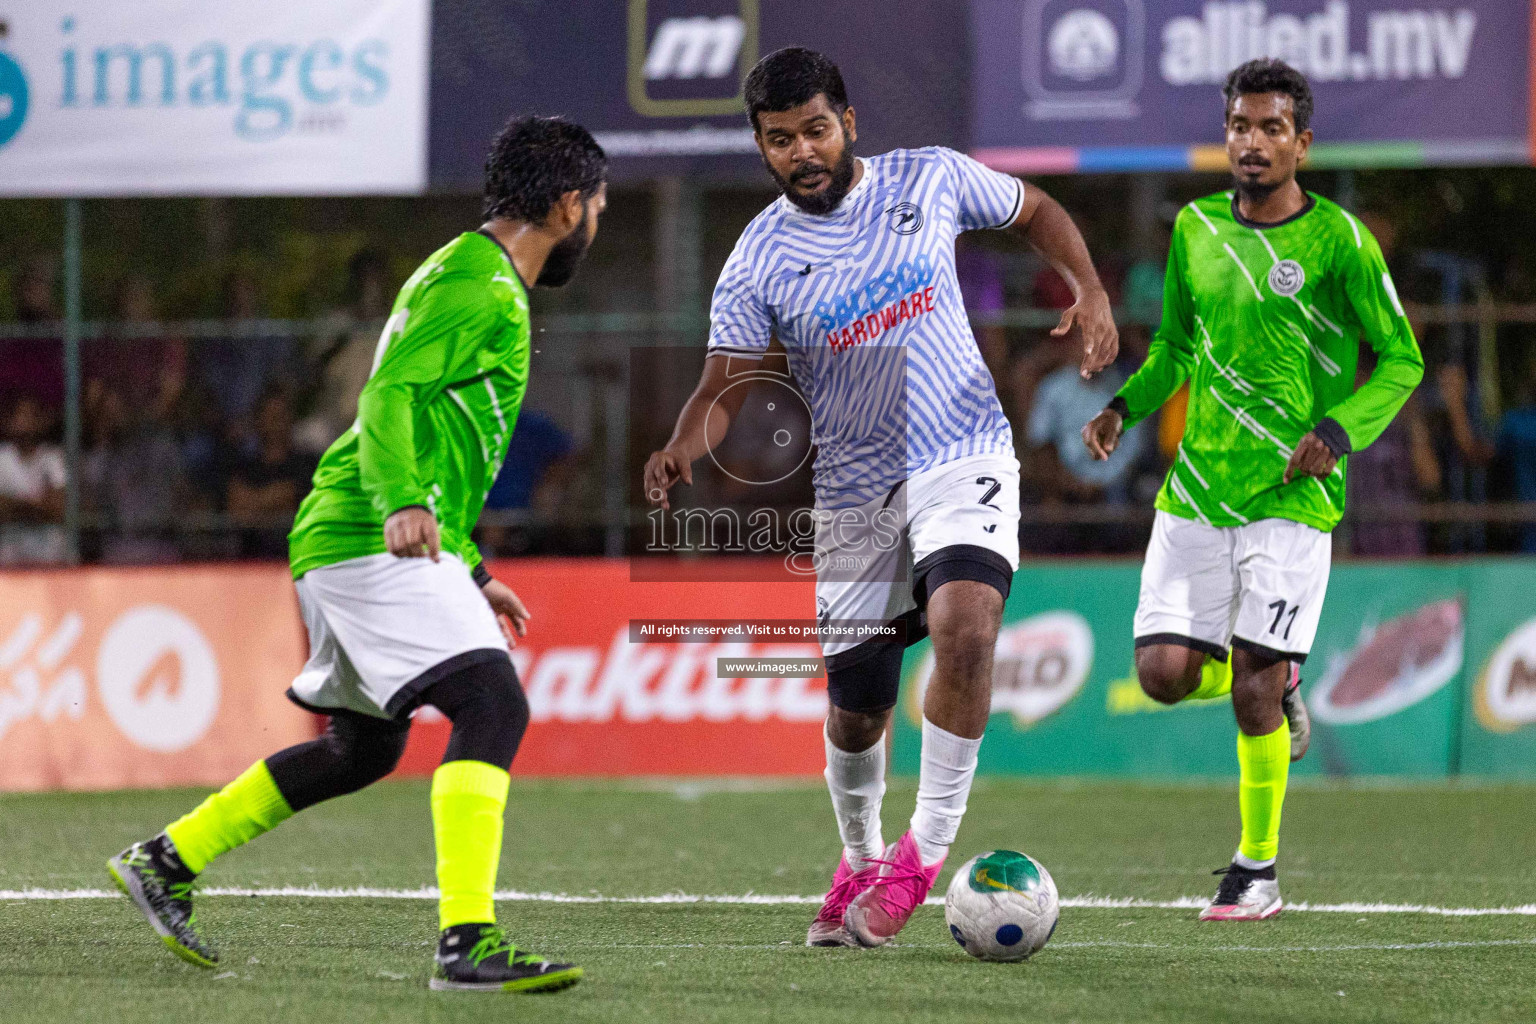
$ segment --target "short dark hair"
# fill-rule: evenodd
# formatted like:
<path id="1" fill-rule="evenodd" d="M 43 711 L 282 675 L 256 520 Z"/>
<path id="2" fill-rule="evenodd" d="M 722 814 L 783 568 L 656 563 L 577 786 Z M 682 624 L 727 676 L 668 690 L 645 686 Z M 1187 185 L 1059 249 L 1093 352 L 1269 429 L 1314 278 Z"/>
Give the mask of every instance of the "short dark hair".
<path id="1" fill-rule="evenodd" d="M 560 196 L 575 189 L 584 200 L 596 193 L 606 176 L 606 154 L 584 127 L 559 117 L 513 116 L 493 141 L 485 166 L 484 213 L 485 218 L 506 218 L 532 223 L 542 222 Z"/>
<path id="2" fill-rule="evenodd" d="M 1230 113 L 1232 102 L 1237 96 L 1275 92 L 1287 95 L 1293 99 L 1295 128 L 1298 133 L 1308 129 L 1313 111 L 1313 95 L 1307 79 L 1302 73 L 1284 62 L 1274 58 L 1258 58 L 1240 65 L 1229 74 L 1223 90 L 1225 104 L 1224 117 Z"/>
<path id="3" fill-rule="evenodd" d="M 843 80 L 838 66 L 825 55 L 803 47 L 788 47 L 776 51 L 762 58 L 751 70 L 745 79 L 743 92 L 749 118 L 755 132 L 758 128 L 758 115 L 762 112 L 785 111 L 809 102 L 819 94 L 824 94 L 833 110 L 840 115 L 849 105 Z"/>

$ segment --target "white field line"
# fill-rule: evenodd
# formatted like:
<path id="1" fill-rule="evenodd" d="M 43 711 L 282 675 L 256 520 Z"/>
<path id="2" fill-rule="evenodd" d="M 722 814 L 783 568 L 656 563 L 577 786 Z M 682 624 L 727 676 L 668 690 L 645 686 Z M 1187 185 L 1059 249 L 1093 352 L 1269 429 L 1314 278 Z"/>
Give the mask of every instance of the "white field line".
<path id="1" fill-rule="evenodd" d="M 1143 943 L 1109 940 L 1061 941 L 1050 943 L 1050 950 L 1109 948 L 1255 953 L 1324 953 L 1354 951 L 1410 951 L 1511 946 L 1517 947 L 1536 946 L 1536 939 L 1499 939 L 1495 940 L 1433 941 L 1418 943 L 1379 943 L 1300 946 L 1208 945 L 1196 943 Z M 561 943 L 561 949 L 624 949 L 669 950 L 719 949 L 732 950 L 780 950 L 802 948 L 798 941 L 750 944 L 712 943 L 587 943 L 575 941 Z M 887 948 L 953 949 L 950 943 L 893 942 Z"/>
<path id="2" fill-rule="evenodd" d="M 654 905 L 695 904 L 753 905 L 818 905 L 824 896 L 752 893 L 705 895 L 678 893 L 643 896 L 614 896 L 502 890 L 494 893 L 498 901 L 574 904 L 631 904 Z M 1509 916 L 1536 917 L 1536 904 L 1489 907 L 1446 907 L 1423 904 L 1389 903 L 1362 903 L 1317 904 L 1298 902 L 1285 904 L 1286 911 L 1352 914 L 1418 914 L 1449 917 Z M 435 888 L 399 889 L 365 887 L 325 888 L 286 886 L 254 888 L 236 887 L 210 887 L 198 890 L 201 896 L 276 897 L 332 899 L 363 898 L 409 900 L 436 900 L 439 894 Z M 1209 900 L 1197 897 L 1182 897 L 1171 901 L 1086 895 L 1061 899 L 1062 907 L 1077 909 L 1151 909 L 1184 910 L 1205 908 Z M 118 891 L 102 889 L 32 889 L 0 890 L 0 902 L 102 899 L 120 898 Z M 926 905 L 943 906 L 943 897 L 929 897 Z"/>

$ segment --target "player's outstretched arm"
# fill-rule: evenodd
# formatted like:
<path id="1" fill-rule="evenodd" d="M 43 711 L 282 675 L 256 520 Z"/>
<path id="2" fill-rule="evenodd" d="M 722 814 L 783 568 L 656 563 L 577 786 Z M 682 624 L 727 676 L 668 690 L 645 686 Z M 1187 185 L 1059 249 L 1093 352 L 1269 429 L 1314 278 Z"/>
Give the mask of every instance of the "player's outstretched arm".
<path id="1" fill-rule="evenodd" d="M 707 357 L 700 381 L 681 412 L 672 436 L 665 447 L 650 456 L 644 470 L 645 497 L 648 503 L 670 510 L 669 491 L 679 481 L 692 485 L 691 464 L 721 442 L 745 399 L 748 388 L 738 388 L 726 394 L 741 369 L 742 357 L 719 353 Z"/>
<path id="2" fill-rule="evenodd" d="M 1012 227 L 1062 275 L 1072 289 L 1076 302 L 1064 312 L 1059 324 L 1051 333 L 1056 337 L 1064 336 L 1075 326 L 1082 332 L 1084 346 L 1081 373 L 1086 378 L 1092 377 L 1113 363 L 1118 354 L 1118 334 L 1107 293 L 1099 280 L 1084 239 L 1070 216 L 1061 205 L 1036 188 L 1026 188 L 1020 211 Z"/>

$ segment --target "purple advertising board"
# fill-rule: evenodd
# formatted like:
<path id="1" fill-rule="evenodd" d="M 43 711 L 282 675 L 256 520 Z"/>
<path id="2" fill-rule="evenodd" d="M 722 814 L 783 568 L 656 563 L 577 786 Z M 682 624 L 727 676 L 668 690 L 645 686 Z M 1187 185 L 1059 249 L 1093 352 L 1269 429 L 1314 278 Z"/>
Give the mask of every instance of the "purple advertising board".
<path id="1" fill-rule="evenodd" d="M 1230 69 L 1259 55 L 1282 58 L 1308 75 L 1316 96 L 1314 167 L 1522 164 L 1531 162 L 1531 4 L 1524 0 L 972 0 L 972 152 L 998 168 L 1021 172 L 1223 169 L 1221 85 Z"/>
<path id="2" fill-rule="evenodd" d="M 759 57 L 784 46 L 803 45 L 825 52 L 840 64 L 858 119 L 860 152 L 870 153 L 901 146 L 942 144 L 964 149 L 968 141 L 966 129 L 968 38 L 963 5 L 907 0 L 601 0 L 459 0 L 434 5 L 429 176 L 433 188 L 478 188 L 488 140 L 513 111 L 563 114 L 591 128 L 610 155 L 617 179 L 678 174 L 762 181 L 764 174 L 740 98 L 742 78 Z"/>

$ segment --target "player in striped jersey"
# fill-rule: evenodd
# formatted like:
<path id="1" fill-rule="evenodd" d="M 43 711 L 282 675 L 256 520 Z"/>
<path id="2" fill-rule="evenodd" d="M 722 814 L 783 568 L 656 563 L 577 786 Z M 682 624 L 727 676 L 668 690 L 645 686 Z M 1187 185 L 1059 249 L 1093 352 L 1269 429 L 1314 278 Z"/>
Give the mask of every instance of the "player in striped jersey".
<path id="1" fill-rule="evenodd" d="M 855 156 L 856 124 L 838 68 L 821 54 L 794 47 L 766 56 L 748 75 L 743 92 L 763 160 L 783 194 L 746 228 L 721 274 L 713 296 L 709 350 L 701 382 L 681 413 L 672 439 L 646 465 L 647 499 L 665 508 L 672 485 L 691 481 L 691 464 L 721 441 L 747 390 L 730 386 L 761 367 L 772 343 L 810 403 L 815 459 L 817 597 L 831 706 L 826 726 L 827 777 L 844 853 L 806 942 L 812 945 L 881 945 L 898 932 L 934 884 L 963 815 L 990 709 L 993 650 L 1018 558 L 1019 473 L 1009 427 L 967 319 L 956 279 L 954 241 L 964 230 L 1009 229 L 1023 237 L 1064 275 L 1077 299 L 1053 333 L 1083 332 L 1083 374 L 1092 376 L 1116 358 L 1117 337 L 1108 302 L 1078 230 L 1061 207 L 1038 191 L 946 148 L 899 150 L 866 159 Z M 904 647 L 927 634 L 933 638 L 936 667 L 924 699 L 919 793 L 910 831 L 888 847 L 883 844 L 879 811 L 884 789 L 884 734 L 896 701 Z M 841 632 L 849 624 L 895 621 L 905 626 L 900 643 Z"/>
<path id="2" fill-rule="evenodd" d="M 1092 454 L 1105 459 L 1123 430 L 1156 411 L 1187 379 L 1191 392 L 1184 438 L 1160 494 L 1135 623 L 1136 666 L 1144 692 L 1165 704 L 1230 694 L 1239 729 L 1241 840 L 1204 920 L 1254 920 L 1276 915 L 1282 907 L 1275 867 L 1288 764 L 1305 752 L 1309 729 L 1295 669 L 1309 653 L 1320 618 L 1330 567 L 1331 533 L 1344 511 L 1346 457 L 1380 436 L 1422 378 L 1423 360 L 1376 241 L 1356 218 L 1328 200 L 1303 192 L 1294 175 L 1311 142 L 1312 95 L 1304 76 L 1280 61 L 1260 59 L 1237 68 L 1226 82 L 1226 146 L 1237 189 L 1191 202 L 1176 221 L 1168 262 L 1162 323 L 1145 363 L 1082 433 Z M 1366 384 L 1354 388 L 1361 339 L 1380 355 Z"/>

